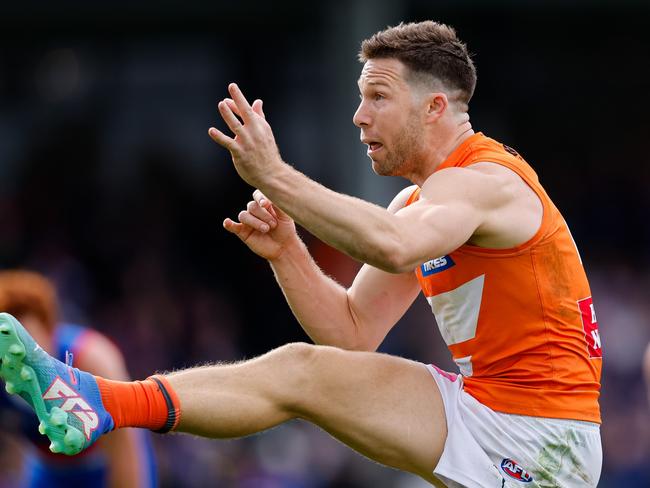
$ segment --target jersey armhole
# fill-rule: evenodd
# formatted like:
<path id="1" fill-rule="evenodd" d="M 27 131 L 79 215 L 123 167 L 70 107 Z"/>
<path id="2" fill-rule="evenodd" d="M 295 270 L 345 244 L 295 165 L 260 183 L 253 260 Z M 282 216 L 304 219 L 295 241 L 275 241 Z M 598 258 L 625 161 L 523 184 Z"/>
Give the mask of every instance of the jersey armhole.
<path id="1" fill-rule="evenodd" d="M 405 207 L 410 205 L 416 201 L 419 200 L 421 189 L 420 187 L 416 187 L 407 200 L 404 206 Z"/>
<path id="2" fill-rule="evenodd" d="M 486 163 L 498 164 L 510 170 L 520 177 L 525 184 L 533 191 L 540 201 L 542 205 L 542 219 L 539 227 L 532 237 L 519 245 L 508 248 L 500 249 L 495 249 L 482 247 L 469 244 L 464 244 L 460 249 L 474 254 L 491 255 L 508 255 L 519 254 L 526 251 L 538 242 L 544 239 L 549 233 L 552 221 L 552 215 L 553 207 L 549 198 L 545 191 L 538 182 L 533 181 L 523 170 L 516 165 L 504 160 L 496 160 L 496 158 L 486 158 L 471 164 Z"/>

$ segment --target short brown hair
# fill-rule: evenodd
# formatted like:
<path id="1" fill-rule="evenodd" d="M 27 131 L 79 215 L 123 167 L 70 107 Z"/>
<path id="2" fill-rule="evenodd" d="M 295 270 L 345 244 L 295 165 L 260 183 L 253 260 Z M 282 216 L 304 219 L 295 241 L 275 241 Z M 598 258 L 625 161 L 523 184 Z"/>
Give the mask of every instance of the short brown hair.
<path id="1" fill-rule="evenodd" d="M 40 320 L 48 330 L 54 330 L 58 319 L 58 303 L 55 289 L 52 283 L 44 276 L 35 272 L 19 270 L 0 271 L 0 312 L 7 312 L 19 318 L 23 315 L 32 314 Z"/>
<path id="2" fill-rule="evenodd" d="M 465 44 L 458 39 L 455 30 L 447 25 L 431 21 L 425 21 L 417 23 L 403 23 L 376 33 L 371 37 L 362 42 L 359 59 L 362 63 L 374 58 L 393 58 L 397 59 L 406 65 L 414 75 L 427 74 L 435 78 L 451 89 L 456 89 L 460 91 L 460 100 L 467 104 L 473 95 L 476 84 L 476 69 Z"/>

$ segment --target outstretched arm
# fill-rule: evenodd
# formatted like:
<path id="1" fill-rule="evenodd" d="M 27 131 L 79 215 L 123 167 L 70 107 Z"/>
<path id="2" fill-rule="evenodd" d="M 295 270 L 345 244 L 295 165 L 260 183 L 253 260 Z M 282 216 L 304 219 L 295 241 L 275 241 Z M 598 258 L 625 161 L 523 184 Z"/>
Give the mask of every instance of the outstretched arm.
<path id="1" fill-rule="evenodd" d="M 362 267 L 350 288 L 346 289 L 331 278 L 325 275 L 312 258 L 303 242 L 298 237 L 292 220 L 257 190 L 254 194 L 254 198 L 239 215 L 240 224 L 228 219 L 224 220 L 224 228 L 235 234 L 257 254 L 268 259 L 290 307 L 303 328 L 316 344 L 335 345 L 345 349 L 374 351 L 417 296 L 419 287 L 413 271 L 403 274 L 390 274 L 368 265 Z M 414 188 L 410 187 L 401 192 L 390 205 L 388 211 L 393 213 L 400 209 Z"/>
<path id="2" fill-rule="evenodd" d="M 512 195 L 502 190 L 488 170 L 451 168 L 433 174 L 423 185 L 420 201 L 393 214 L 380 207 L 356 198 L 334 192 L 308 178 L 281 160 L 271 129 L 263 115 L 259 99 L 250 106 L 236 85 L 231 84 L 229 89 L 233 99 L 219 103 L 220 113 L 234 134 L 232 138 L 213 128 L 209 132 L 212 138 L 231 152 L 236 169 L 243 179 L 262 190 L 276 205 L 319 238 L 356 259 L 388 272 L 401 273 L 412 271 L 420 262 L 452 252 L 493 220 L 486 217 L 494 210 L 512 201 Z M 512 228 L 517 228 L 516 215 Z"/>

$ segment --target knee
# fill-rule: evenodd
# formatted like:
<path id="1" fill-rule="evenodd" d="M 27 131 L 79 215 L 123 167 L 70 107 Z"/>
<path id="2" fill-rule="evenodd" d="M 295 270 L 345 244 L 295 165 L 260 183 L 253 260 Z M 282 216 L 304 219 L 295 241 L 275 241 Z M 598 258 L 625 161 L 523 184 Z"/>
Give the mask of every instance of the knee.
<path id="1" fill-rule="evenodd" d="M 285 373 L 283 377 L 284 381 L 283 387 L 276 392 L 282 391 L 280 402 L 284 404 L 285 408 L 298 414 L 305 408 L 305 403 L 312 395 L 312 390 L 323 367 L 323 359 L 329 348 L 303 343 L 291 343 L 280 347 L 273 352 L 278 358 Z"/>
<path id="2" fill-rule="evenodd" d="M 318 356 L 319 352 L 318 350 L 320 346 L 299 342 L 294 343 L 290 343 L 277 348 L 274 352 L 286 365 L 289 369 L 297 375 L 303 372 L 308 372 L 309 369 L 313 364 Z"/>

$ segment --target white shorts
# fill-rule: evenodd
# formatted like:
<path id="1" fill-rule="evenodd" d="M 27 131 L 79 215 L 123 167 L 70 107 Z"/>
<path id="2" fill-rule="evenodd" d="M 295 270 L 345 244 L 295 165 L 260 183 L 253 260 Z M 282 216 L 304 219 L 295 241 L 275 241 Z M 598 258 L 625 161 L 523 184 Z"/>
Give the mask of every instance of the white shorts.
<path id="1" fill-rule="evenodd" d="M 602 461 L 602 451 L 599 424 L 583 421 L 532 417 L 495 412 L 464 391 L 462 376 L 457 376 L 428 365 L 427 367 L 438 385 L 444 404 L 448 430 L 448 434 L 441 458 L 433 473 L 449 487 L 485 488 L 528 487 L 549 488 L 553 487 L 574 488 L 596 487 L 600 476 Z"/>

